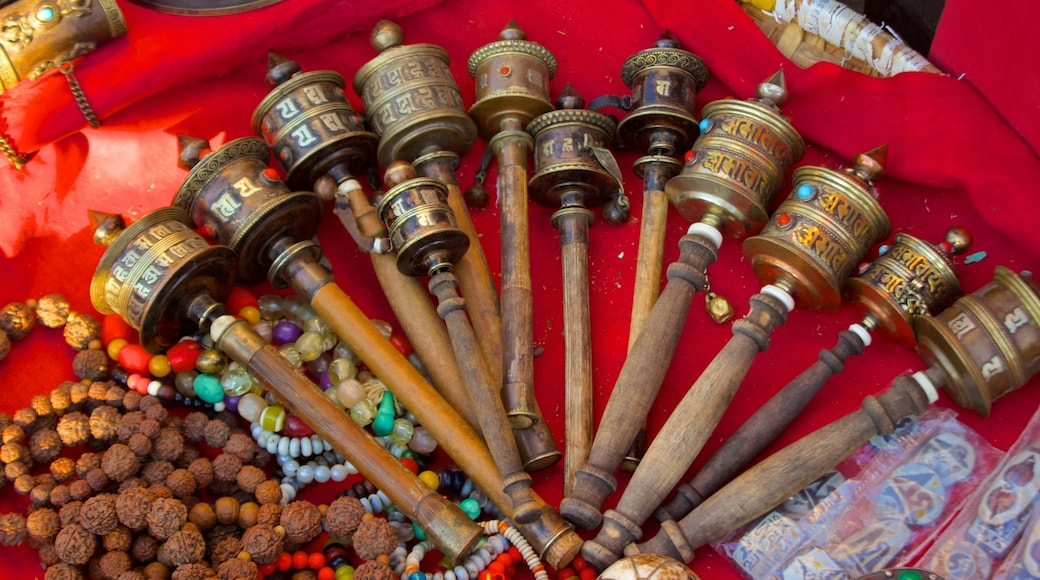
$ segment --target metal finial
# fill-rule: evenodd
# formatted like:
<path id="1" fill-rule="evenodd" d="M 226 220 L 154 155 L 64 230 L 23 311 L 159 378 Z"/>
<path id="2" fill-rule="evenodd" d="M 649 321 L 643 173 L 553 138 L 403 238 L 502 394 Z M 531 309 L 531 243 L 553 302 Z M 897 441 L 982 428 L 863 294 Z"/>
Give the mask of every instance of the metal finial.
<path id="1" fill-rule="evenodd" d="M 786 102 L 788 95 L 786 80 L 784 72 L 780 69 L 770 77 L 756 87 L 756 95 L 758 99 L 769 102 L 778 108 Z"/>
<path id="2" fill-rule="evenodd" d="M 952 255 L 958 255 L 964 253 L 970 246 L 973 240 L 970 232 L 967 228 L 960 226 L 956 226 L 947 230 L 944 237 L 944 241 L 940 246 L 943 250 Z"/>
<path id="3" fill-rule="evenodd" d="M 380 20 L 374 27 L 370 36 L 370 46 L 381 52 L 393 47 L 401 45 L 404 40 L 404 33 L 402 28 L 395 23 L 388 20 Z"/>
<path id="4" fill-rule="evenodd" d="M 680 44 L 676 38 L 672 34 L 669 29 L 665 29 L 660 37 L 655 42 L 653 46 L 659 48 L 680 48 Z"/>
<path id="5" fill-rule="evenodd" d="M 569 109 L 584 109 L 586 104 L 584 99 L 578 93 L 571 84 L 568 82 L 560 93 L 555 103 L 556 110 Z"/>
<path id="6" fill-rule="evenodd" d="M 210 143 L 206 140 L 194 137 L 178 134 L 178 166 L 184 169 L 189 170 L 195 166 L 200 160 L 210 149 Z"/>
<path id="7" fill-rule="evenodd" d="M 94 210 L 88 210 L 88 218 L 90 225 L 94 232 L 93 237 L 93 241 L 97 244 L 108 248 L 126 227 L 125 221 L 121 215 L 117 214 L 111 214 Z"/>
<path id="8" fill-rule="evenodd" d="M 273 51 L 268 51 L 268 70 L 265 77 L 266 82 L 271 86 L 275 87 L 290 79 L 294 75 L 300 72 L 301 68 L 297 62 L 282 56 Z"/>
<path id="9" fill-rule="evenodd" d="M 882 177 L 885 173 L 885 167 L 887 163 L 887 157 L 888 145 L 884 144 L 875 148 L 857 155 L 854 160 L 854 164 L 853 173 L 868 183 L 872 182 Z"/>
<path id="10" fill-rule="evenodd" d="M 384 184 L 387 191 L 399 184 L 417 177 L 417 173 L 414 167 L 410 163 L 403 161 L 395 161 L 388 166 L 384 173 Z"/>
<path id="11" fill-rule="evenodd" d="M 527 40 L 527 35 L 520 27 L 515 19 L 511 19 L 504 29 L 499 33 L 499 40 Z"/>

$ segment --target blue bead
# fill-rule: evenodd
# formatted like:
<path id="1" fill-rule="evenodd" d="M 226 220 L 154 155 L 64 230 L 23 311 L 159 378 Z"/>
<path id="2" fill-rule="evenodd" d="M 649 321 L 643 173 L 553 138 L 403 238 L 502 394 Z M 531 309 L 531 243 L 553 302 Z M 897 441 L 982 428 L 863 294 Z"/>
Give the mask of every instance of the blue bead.
<path id="1" fill-rule="evenodd" d="M 796 192 L 799 198 L 803 200 L 809 199 L 813 196 L 815 192 L 814 188 L 810 185 L 806 184 L 802 184 L 797 188 Z"/>
<path id="2" fill-rule="evenodd" d="M 427 580 L 426 573 L 421 571 L 417 571 L 412 573 L 408 576 L 408 580 Z"/>
<path id="3" fill-rule="evenodd" d="M 705 118 L 700 121 L 699 126 L 701 132 L 704 133 L 708 131 L 712 126 L 712 120 Z"/>
<path id="4" fill-rule="evenodd" d="M 53 8 L 45 6 L 39 9 L 36 14 L 36 19 L 42 22 L 48 22 L 55 18 L 55 12 Z"/>
<path id="5" fill-rule="evenodd" d="M 425 541 L 426 537 L 424 532 L 417 524 L 413 523 L 413 527 L 415 534 L 415 538 L 421 541 Z"/>

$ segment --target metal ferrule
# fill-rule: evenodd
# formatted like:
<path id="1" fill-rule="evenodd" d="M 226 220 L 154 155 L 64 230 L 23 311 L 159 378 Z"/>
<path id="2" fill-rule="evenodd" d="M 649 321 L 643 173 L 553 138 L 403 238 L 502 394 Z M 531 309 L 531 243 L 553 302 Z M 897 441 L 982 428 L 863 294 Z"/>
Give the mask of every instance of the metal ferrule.
<path id="1" fill-rule="evenodd" d="M 345 81 L 342 76 L 332 71 L 314 71 L 298 74 L 273 89 L 258 106 L 252 117 L 252 129 L 270 145 L 287 174 L 287 181 L 293 189 L 309 189 L 317 178 L 327 173 L 334 166 L 343 164 L 351 175 L 357 174 L 369 161 L 378 140 L 375 134 L 366 130 L 361 117 L 353 109 L 344 96 Z"/>
<path id="2" fill-rule="evenodd" d="M 871 316 L 883 333 L 903 346 L 912 347 L 916 342 L 913 321 L 918 316 L 934 315 L 948 307 L 962 292 L 949 255 L 931 244 L 904 233 L 898 233 L 891 247 L 870 264 L 860 275 L 848 281 L 849 290 L 854 302 L 867 316 Z"/>
<path id="3" fill-rule="evenodd" d="M 531 177 L 528 189 L 530 197 L 539 203 L 551 207 L 557 208 L 563 205 L 562 197 L 569 192 L 581 191 L 583 206 L 594 206 L 606 202 L 618 187 L 616 179 L 600 162 L 595 153 L 595 149 L 605 150 L 613 147 L 616 124 L 609 116 L 585 109 L 561 109 L 546 113 L 535 118 L 528 126 L 528 131 L 534 138 L 534 160 L 535 174 Z"/>
<path id="4" fill-rule="evenodd" d="M 311 191 L 293 192 L 268 169 L 269 149 L 263 140 L 248 137 L 234 140 L 205 156 L 194 166 L 174 198 L 173 205 L 185 209 L 197 226 L 211 229 L 215 239 L 238 254 L 239 276 L 244 282 L 255 282 L 264 279 L 275 256 L 270 255 L 271 244 L 280 239 L 303 240 L 312 238 L 317 231 L 322 213 L 321 199 Z"/>
<path id="5" fill-rule="evenodd" d="M 800 308 L 834 311 L 840 307 L 842 289 L 849 276 L 859 265 L 870 248 L 888 236 L 890 228 L 889 220 L 875 198 L 872 186 L 849 173 L 808 165 L 795 171 L 793 192 L 779 207 L 760 234 L 745 240 L 743 248 L 761 284 L 773 284 L 789 290 Z"/>
<path id="6" fill-rule="evenodd" d="M 397 253 L 397 267 L 403 273 L 410 276 L 427 275 L 433 264 L 430 259 L 436 254 L 436 263 L 456 263 L 469 247 L 469 237 L 457 227 L 455 216 L 447 202 L 447 188 L 438 180 L 427 178 L 413 178 L 388 189 L 377 207 L 377 212 L 387 226 L 392 247 Z"/>
<path id="7" fill-rule="evenodd" d="M 127 26 L 121 11 L 113 0 L 23 0 L 8 4 L 0 10 L 0 26 L 4 30 L 0 37 L 0 95 L 24 80 L 32 80 L 70 60 L 93 51 L 102 44 L 126 34 Z"/>
<path id="8" fill-rule="evenodd" d="M 919 317 L 915 321 L 918 337 L 917 350 L 929 365 L 940 368 L 946 376 L 946 392 L 958 405 L 971 409 L 984 416 L 988 416 L 993 401 L 1005 393 L 1021 387 L 1040 371 L 1040 292 L 1028 273 L 1017 274 L 1006 268 L 997 266 L 993 281 L 972 294 L 959 299 L 951 306 L 934 317 Z"/>
<path id="9" fill-rule="evenodd" d="M 550 51 L 535 42 L 518 39 L 503 39 L 480 47 L 471 56 L 468 62 L 468 71 L 475 81 L 476 101 L 468 113 L 476 122 L 481 135 L 488 139 L 502 129 L 501 120 L 508 118 L 519 119 L 522 127 L 535 117 L 552 110 L 553 106 L 549 99 L 549 83 L 557 68 L 557 61 Z"/>
<path id="10" fill-rule="evenodd" d="M 120 233 L 102 257 L 91 280 L 90 295 L 94 307 L 103 314 L 117 313 L 139 332 L 143 347 L 154 352 L 163 350 L 193 331 L 192 322 L 183 312 L 194 297 L 205 294 L 217 302 L 225 299 L 232 289 L 234 254 L 228 247 L 210 245 L 192 230 L 188 215 L 180 208 L 168 207 L 148 213 Z"/>

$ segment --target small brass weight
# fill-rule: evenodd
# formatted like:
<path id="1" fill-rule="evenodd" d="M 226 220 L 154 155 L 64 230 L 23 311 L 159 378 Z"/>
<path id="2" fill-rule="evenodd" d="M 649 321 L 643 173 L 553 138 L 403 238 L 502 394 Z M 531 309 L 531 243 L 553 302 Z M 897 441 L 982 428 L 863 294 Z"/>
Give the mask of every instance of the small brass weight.
<path id="1" fill-rule="evenodd" d="M 153 352 L 162 351 L 196 329 L 209 333 L 216 345 L 260 380 L 286 405 L 390 497 L 394 505 L 404 510 L 455 563 L 464 559 L 484 533 L 460 508 L 430 489 L 327 398 L 313 383 L 252 329 L 247 321 L 226 315 L 222 302 L 230 293 L 234 281 L 235 255 L 227 246 L 210 245 L 191 229 L 192 223 L 183 208 L 169 207 L 150 212 L 126 228 L 121 217 L 94 213 L 95 241 L 109 246 L 97 266 L 89 291 L 93 305 L 101 313 L 117 313 L 140 333 L 143 347 Z"/>

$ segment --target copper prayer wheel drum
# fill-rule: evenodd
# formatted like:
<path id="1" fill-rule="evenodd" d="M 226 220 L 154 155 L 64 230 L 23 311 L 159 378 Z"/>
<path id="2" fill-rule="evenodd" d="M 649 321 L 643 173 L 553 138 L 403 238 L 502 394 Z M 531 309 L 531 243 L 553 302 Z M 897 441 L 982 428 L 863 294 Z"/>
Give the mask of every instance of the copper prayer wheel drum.
<path id="1" fill-rule="evenodd" d="M 724 99 L 710 103 L 703 108 L 702 134 L 696 141 L 680 174 L 667 182 L 665 191 L 682 216 L 693 224 L 712 214 L 721 224 L 720 229 L 726 237 L 740 239 L 758 232 L 769 218 L 769 212 L 774 196 L 784 181 L 788 169 L 804 155 L 805 145 L 800 135 L 769 101 Z"/>
<path id="2" fill-rule="evenodd" d="M 476 138 L 476 127 L 465 111 L 460 91 L 450 71 L 448 53 L 441 47 L 431 44 L 402 45 L 404 32 L 393 23 L 381 21 L 372 32 L 371 45 L 381 53 L 361 67 L 354 77 L 353 87 L 362 97 L 370 126 L 380 139 L 376 155 L 381 165 L 388 165 L 395 160 L 413 160 L 433 148 L 462 154 L 471 148 Z"/>
<path id="3" fill-rule="evenodd" d="M 875 320 L 884 334 L 901 345 L 912 348 L 916 342 L 913 320 L 919 316 L 938 314 L 963 293 L 949 256 L 935 246 L 905 233 L 898 233 L 891 247 L 870 264 L 860 275 L 849 280 L 848 285 L 851 296 L 860 309 Z"/>
<path id="4" fill-rule="evenodd" d="M 270 245 L 278 239 L 309 240 L 317 232 L 322 212 L 322 205 L 319 196 L 311 191 L 291 192 L 268 165 L 270 151 L 262 139 L 247 137 L 231 141 L 201 158 L 191 170 L 173 199 L 173 205 L 186 210 L 195 224 L 209 228 L 218 242 L 227 246 L 238 255 L 238 278 L 247 283 L 265 279 L 274 257 L 270 255 Z"/>
<path id="5" fill-rule="evenodd" d="M 972 294 L 958 299 L 953 305 L 934 317 L 920 317 L 915 322 L 918 335 L 917 350 L 929 365 L 940 368 L 947 375 L 946 391 L 957 404 L 987 417 L 993 401 L 1005 393 L 1019 388 L 1040 370 L 1040 292 L 1028 273 L 1016 274 L 1005 267 L 996 267 L 993 281 Z"/>
<path id="6" fill-rule="evenodd" d="M 90 295 L 93 306 L 103 314 L 119 313 L 140 335 L 142 346 L 155 353 L 164 350 L 198 329 L 198 324 L 184 315 L 192 299 L 205 293 L 220 303 L 231 293 L 235 254 L 225 246 L 211 246 L 195 232 L 187 214 L 182 208 L 166 207 L 147 213 L 120 233 L 102 256 L 91 281 Z"/>
<path id="7" fill-rule="evenodd" d="M 537 117 L 528 125 L 527 131 L 534 137 L 534 160 L 535 172 L 529 183 L 529 195 L 539 203 L 549 207 L 561 207 L 564 201 L 561 195 L 581 191 L 581 204 L 587 206 L 601 205 L 610 199 L 610 194 L 619 187 L 616 177 L 606 170 L 594 154 L 593 149 L 607 150 L 613 146 L 616 123 L 607 115 L 583 109 L 562 109 L 548 112 Z"/>
<path id="8" fill-rule="evenodd" d="M 622 64 L 621 75 L 622 81 L 632 90 L 631 113 L 622 120 L 618 127 L 618 138 L 624 146 L 635 151 L 646 152 L 659 146 L 658 140 L 662 129 L 673 136 L 672 150 L 677 151 L 686 150 L 699 134 L 698 123 L 694 115 L 695 95 L 708 83 L 709 75 L 707 68 L 701 59 L 692 53 L 682 49 L 673 41 L 661 39 L 652 47 L 633 54 Z"/>
<path id="9" fill-rule="evenodd" d="M 842 286 L 863 259 L 868 249 L 888 236 L 891 224 L 877 201 L 871 184 L 851 171 L 839 171 L 817 166 L 802 166 L 793 173 L 794 191 L 779 207 L 760 234 L 745 240 L 743 248 L 760 283 L 777 285 L 792 294 L 799 307 L 814 310 L 835 311 L 840 307 Z"/>
<path id="10" fill-rule="evenodd" d="M 4 30 L 0 37 L 0 95 L 23 80 L 32 80 L 70 60 L 93 51 L 100 45 L 126 34 L 127 26 L 123 16 L 114 0 L 35 0 L 14 2 L 0 9 L 0 26 Z"/>
<path id="11" fill-rule="evenodd" d="M 523 127 L 535 117 L 554 109 L 549 99 L 549 83 L 557 69 L 557 61 L 550 51 L 537 43 L 526 40 L 526 36 L 512 20 L 499 36 L 499 40 L 480 47 L 468 59 L 468 72 L 475 81 L 476 101 L 468 113 L 476 122 L 481 136 L 489 139 L 503 129 L 501 124 L 504 119 L 517 119 Z"/>
<path id="12" fill-rule="evenodd" d="M 269 144 L 287 173 L 286 182 L 294 189 L 309 189 L 315 181 L 337 165 L 345 167 L 350 175 L 355 175 L 369 163 L 378 140 L 377 136 L 365 129 L 361 118 L 353 109 L 344 96 L 345 81 L 341 75 L 332 71 L 313 71 L 296 74 L 276 87 L 261 102 L 252 115 L 252 129 Z"/>
<path id="13" fill-rule="evenodd" d="M 397 266 L 402 273 L 411 276 L 427 275 L 432 267 L 442 263 L 455 264 L 469 248 L 469 237 L 457 227 L 454 214 L 447 203 L 447 188 L 438 180 L 427 178 L 413 178 L 396 185 L 386 192 L 380 201 L 377 210 L 382 220 L 387 224 L 392 248 L 397 252 Z"/>

